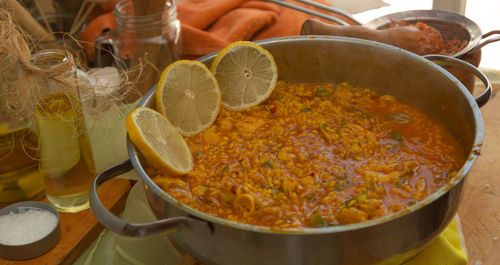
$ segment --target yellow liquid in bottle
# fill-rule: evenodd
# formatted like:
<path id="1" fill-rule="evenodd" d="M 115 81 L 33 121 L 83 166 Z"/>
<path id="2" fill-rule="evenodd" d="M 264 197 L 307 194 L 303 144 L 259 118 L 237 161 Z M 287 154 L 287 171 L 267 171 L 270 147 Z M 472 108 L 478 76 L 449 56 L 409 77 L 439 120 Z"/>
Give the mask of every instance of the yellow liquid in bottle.
<path id="1" fill-rule="evenodd" d="M 57 93 L 46 96 L 41 99 L 39 104 L 35 109 L 35 115 L 37 124 L 40 161 L 40 170 L 44 178 L 46 191 L 48 200 L 60 211 L 67 212 L 76 212 L 88 208 L 88 193 L 93 179 L 95 175 L 95 169 L 89 142 L 87 132 L 81 110 L 74 107 L 75 105 L 74 99 L 63 93 Z"/>
<path id="2" fill-rule="evenodd" d="M 0 208 L 15 202 L 24 200 L 35 199 L 39 197 L 43 194 L 43 179 L 38 170 L 38 154 L 36 150 L 36 136 L 30 129 L 24 128 L 11 128 L 12 124 L 4 116 L 0 123 Z"/>

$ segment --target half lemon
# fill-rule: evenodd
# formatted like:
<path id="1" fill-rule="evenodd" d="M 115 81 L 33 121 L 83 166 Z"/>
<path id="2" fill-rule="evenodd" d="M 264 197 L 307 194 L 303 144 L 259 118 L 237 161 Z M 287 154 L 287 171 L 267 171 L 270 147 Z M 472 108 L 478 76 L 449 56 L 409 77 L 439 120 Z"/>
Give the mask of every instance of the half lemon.
<path id="1" fill-rule="evenodd" d="M 211 67 L 213 73 L 219 84 L 222 95 L 222 103 L 227 109 L 239 111 L 255 106 L 264 101 L 270 96 L 275 87 L 278 76 L 277 66 L 271 53 L 253 42 L 240 41 L 232 43 L 222 50 L 216 57 Z"/>
<path id="2" fill-rule="evenodd" d="M 173 63 L 166 68 L 161 75 L 156 94 L 156 107 L 159 112 L 165 116 L 182 135 L 188 137 L 196 134 L 206 129 L 212 125 L 216 118 L 220 109 L 221 93 L 217 81 L 211 71 L 201 62 L 188 60 L 181 60 Z"/>
<path id="3" fill-rule="evenodd" d="M 160 170 L 164 170 L 171 175 L 181 175 L 189 173 L 193 167 L 192 155 L 188 146 L 184 139 L 169 121 L 163 115 L 152 109 L 144 107 L 139 107 L 131 112 L 126 118 L 126 128 L 130 139 L 140 152 L 152 166 Z"/>

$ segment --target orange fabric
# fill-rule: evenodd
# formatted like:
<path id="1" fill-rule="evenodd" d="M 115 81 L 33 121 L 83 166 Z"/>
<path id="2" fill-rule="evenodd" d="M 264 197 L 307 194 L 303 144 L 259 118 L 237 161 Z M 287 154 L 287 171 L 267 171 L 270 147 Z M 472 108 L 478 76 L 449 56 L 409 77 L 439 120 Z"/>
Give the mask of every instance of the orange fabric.
<path id="1" fill-rule="evenodd" d="M 241 40 L 257 40 L 275 37 L 299 35 L 301 26 L 305 20 L 316 17 L 268 2 L 253 0 L 184 0 L 177 4 L 178 8 L 178 17 L 182 24 L 183 55 L 187 58 L 195 58 L 205 54 L 219 50 L 223 48 L 231 42 Z M 286 1 L 312 9 L 313 8 L 293 1 L 288 0 Z M 330 15 L 336 16 L 350 23 L 354 24 L 346 18 L 330 13 Z M 325 4 L 325 0 L 316 0 Z"/>
<path id="2" fill-rule="evenodd" d="M 257 40 L 275 37 L 299 35 L 301 26 L 305 20 L 316 17 L 275 4 L 258 0 L 184 0 L 177 4 L 178 17 L 181 22 L 181 29 L 183 49 L 183 57 L 191 59 L 222 49 L 231 42 L 241 40 Z M 93 19 L 79 38 L 86 42 L 86 49 L 89 60 L 93 60 L 94 49 L 92 45 L 97 37 L 107 30 L 115 30 L 116 26 L 112 12 L 108 12 Z M 290 0 L 283 0 L 312 9 L 312 7 Z M 99 10 L 109 10 L 109 6 L 99 6 Z M 347 18 L 334 14 L 328 13 L 350 22 Z M 327 5 L 328 0 L 314 0 Z M 114 0 L 109 3 L 117 3 Z"/>
<path id="3" fill-rule="evenodd" d="M 198 57 L 196 56 L 207 54 L 211 52 L 216 51 L 228 45 L 230 43 L 223 39 L 217 37 L 209 33 L 199 29 L 190 26 L 186 24 L 182 23 L 181 26 L 181 33 L 183 37 L 182 41 L 183 49 L 183 53 L 185 57 Z"/>
<path id="4" fill-rule="evenodd" d="M 242 4 L 246 0 L 187 0 L 177 4 L 178 10 L 178 17 L 183 19 L 180 20 L 186 24 L 195 28 L 204 29 L 214 22 L 220 17 L 229 11 L 237 7 Z"/>
<path id="5" fill-rule="evenodd" d="M 230 42 L 241 40 L 249 40 L 257 31 L 270 25 L 278 19 L 278 14 L 270 10 L 241 7 L 230 11 L 219 19 L 217 21 L 214 25 L 210 27 L 209 32 L 217 37 Z M 229 28 L 228 25 L 232 25 Z"/>

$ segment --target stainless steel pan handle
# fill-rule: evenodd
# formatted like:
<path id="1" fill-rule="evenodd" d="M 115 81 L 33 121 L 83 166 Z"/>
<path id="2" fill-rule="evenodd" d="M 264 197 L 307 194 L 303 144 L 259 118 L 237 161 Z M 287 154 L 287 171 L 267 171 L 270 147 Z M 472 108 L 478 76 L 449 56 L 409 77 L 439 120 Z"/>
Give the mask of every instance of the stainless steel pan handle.
<path id="1" fill-rule="evenodd" d="M 500 35 L 500 30 L 494 30 L 487 33 L 483 34 L 481 38 L 481 42 L 471 49 L 468 53 L 472 52 L 479 49 L 488 44 L 491 43 L 498 41 L 500 41 L 500 36 L 493 37 L 489 38 L 490 36 L 495 35 Z"/>
<path id="2" fill-rule="evenodd" d="M 449 56 L 441 55 L 424 55 L 423 57 L 441 66 L 448 66 L 457 67 L 467 71 L 473 74 L 479 78 L 485 85 L 485 89 L 475 100 L 479 107 L 484 106 L 489 100 L 491 96 L 492 90 L 491 84 L 485 74 L 483 73 L 477 68 L 471 64 L 462 60 L 454 58 Z"/>
<path id="3" fill-rule="evenodd" d="M 97 187 L 104 182 L 131 170 L 133 169 L 132 163 L 128 160 L 115 165 L 103 171 L 96 176 L 90 190 L 90 207 L 94 215 L 100 223 L 104 225 L 108 229 L 118 234 L 127 236 L 142 237 L 160 233 L 171 233 L 183 228 L 187 228 L 199 234 L 212 235 L 212 229 L 210 224 L 201 220 L 186 216 L 173 217 L 152 222 L 137 224 L 139 223 L 130 223 L 123 220 L 107 210 L 105 206 L 101 202 L 98 197 L 97 191 Z"/>

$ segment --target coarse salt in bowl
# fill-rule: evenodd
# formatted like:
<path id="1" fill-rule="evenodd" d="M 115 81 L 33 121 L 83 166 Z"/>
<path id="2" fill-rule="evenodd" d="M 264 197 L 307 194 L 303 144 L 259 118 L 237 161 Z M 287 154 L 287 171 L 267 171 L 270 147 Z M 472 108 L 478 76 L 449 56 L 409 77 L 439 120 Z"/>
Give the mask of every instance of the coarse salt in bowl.
<path id="1" fill-rule="evenodd" d="M 13 204 L 0 210 L 0 257 L 11 260 L 24 260 L 37 257 L 49 251 L 56 245 L 60 238 L 59 217 L 57 210 L 51 206 L 42 202 L 31 201 Z"/>

